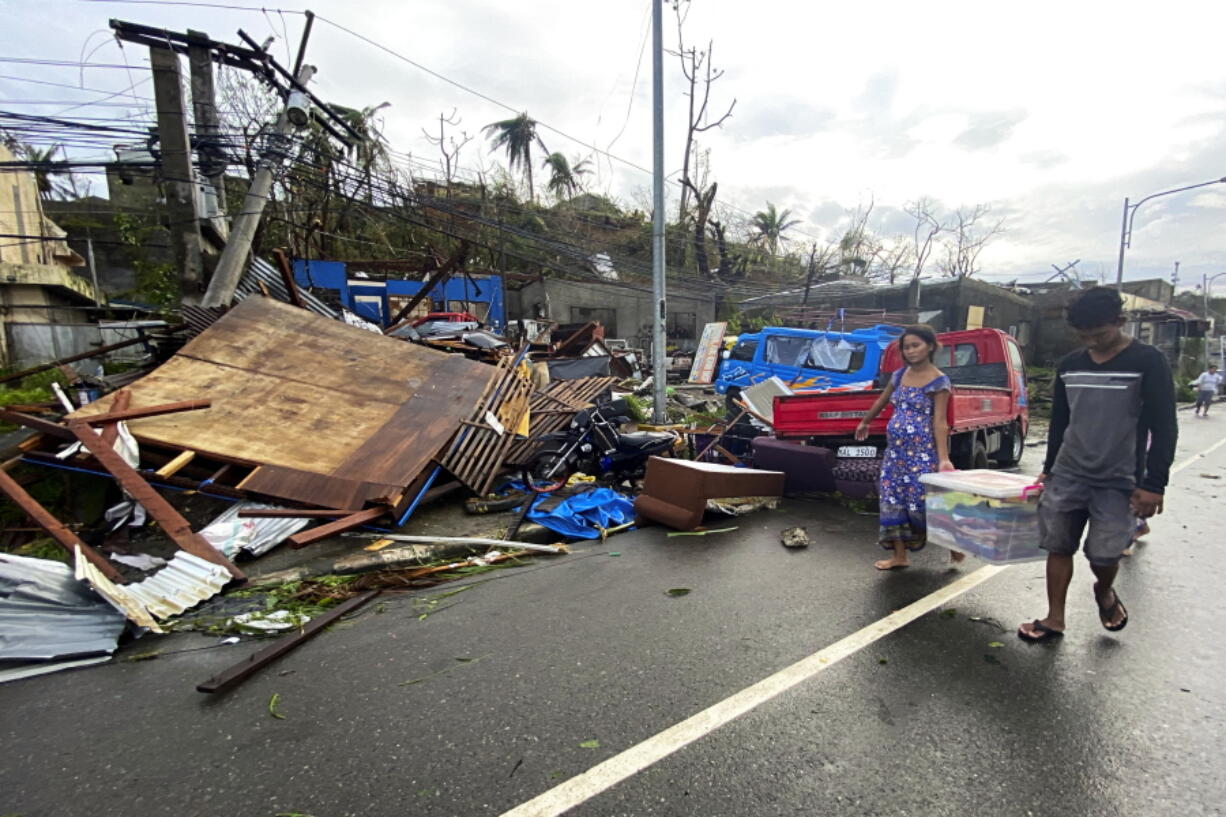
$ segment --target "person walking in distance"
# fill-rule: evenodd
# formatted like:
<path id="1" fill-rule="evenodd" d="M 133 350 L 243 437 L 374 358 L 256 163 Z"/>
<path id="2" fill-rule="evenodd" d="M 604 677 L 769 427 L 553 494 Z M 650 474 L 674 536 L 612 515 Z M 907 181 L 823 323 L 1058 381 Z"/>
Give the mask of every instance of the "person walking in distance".
<path id="1" fill-rule="evenodd" d="M 909 567 L 908 551 L 919 551 L 926 543 L 925 490 L 918 477 L 926 473 L 955 470 L 949 459 L 948 406 L 952 387 L 950 379 L 935 366 L 934 359 L 939 346 L 933 329 L 925 325 L 907 326 L 898 341 L 901 355 L 906 365 L 894 374 L 855 431 L 855 438 L 862 441 L 867 438 L 871 421 L 892 401 L 894 411 L 887 428 L 887 446 L 879 477 L 880 545 L 893 553 L 891 558 L 876 561 L 874 565 L 879 571 Z M 954 561 L 961 561 L 963 554 L 950 551 Z"/>
<path id="2" fill-rule="evenodd" d="M 1122 299 L 1115 289 L 1096 287 L 1082 292 L 1067 308 L 1067 320 L 1086 346 L 1068 355 L 1058 364 L 1039 511 L 1040 546 L 1048 552 L 1046 570 L 1047 616 L 1020 625 L 1018 637 L 1036 643 L 1061 636 L 1066 628 L 1065 604 L 1074 569 L 1073 558 L 1087 529 L 1084 551 L 1096 580 L 1093 591 L 1102 625 L 1109 631 L 1121 631 L 1129 621 L 1128 612 L 1114 586 L 1122 554 L 1129 547 L 1138 520 L 1160 513 L 1178 436 L 1172 372 L 1160 351 L 1123 333 Z"/>
<path id="3" fill-rule="evenodd" d="M 1197 392 L 1195 407 L 1195 415 L 1207 417 L 1210 406 L 1221 385 L 1223 378 L 1215 364 L 1209 364 L 1207 370 L 1203 372 L 1190 384 Z"/>

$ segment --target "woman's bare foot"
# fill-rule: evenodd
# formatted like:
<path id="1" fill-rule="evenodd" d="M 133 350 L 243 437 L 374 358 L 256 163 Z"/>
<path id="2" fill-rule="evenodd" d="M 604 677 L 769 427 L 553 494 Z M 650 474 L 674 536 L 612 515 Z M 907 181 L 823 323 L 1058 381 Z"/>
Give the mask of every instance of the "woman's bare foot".
<path id="1" fill-rule="evenodd" d="M 895 556 L 888 559 L 879 560 L 874 563 L 874 567 L 879 570 L 889 570 L 905 568 L 909 566 L 909 562 L 906 556 Z"/>

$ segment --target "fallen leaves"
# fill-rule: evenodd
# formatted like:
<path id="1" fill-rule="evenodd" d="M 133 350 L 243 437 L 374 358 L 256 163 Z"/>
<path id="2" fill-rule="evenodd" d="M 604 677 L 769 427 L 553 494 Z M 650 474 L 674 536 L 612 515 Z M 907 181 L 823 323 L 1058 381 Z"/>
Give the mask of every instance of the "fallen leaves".
<path id="1" fill-rule="evenodd" d="M 278 706 L 280 698 L 279 693 L 273 693 L 268 703 L 268 712 L 273 718 L 280 719 L 286 719 L 285 716 L 278 711 Z"/>
<path id="2" fill-rule="evenodd" d="M 672 588 L 665 591 L 666 595 L 673 597 L 678 597 L 687 595 L 691 592 L 691 588 L 678 587 Z"/>

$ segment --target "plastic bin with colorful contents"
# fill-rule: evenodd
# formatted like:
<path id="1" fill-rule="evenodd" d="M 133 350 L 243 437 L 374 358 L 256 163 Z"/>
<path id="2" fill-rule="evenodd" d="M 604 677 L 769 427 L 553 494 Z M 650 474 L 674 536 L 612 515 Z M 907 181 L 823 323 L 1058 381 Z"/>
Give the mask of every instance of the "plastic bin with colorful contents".
<path id="1" fill-rule="evenodd" d="M 927 537 L 930 543 L 977 557 L 996 564 L 1018 563 L 1045 559 L 1046 553 L 1039 548 L 1038 499 L 1041 488 L 1032 476 L 981 469 L 927 474 L 920 477 L 926 488 Z"/>

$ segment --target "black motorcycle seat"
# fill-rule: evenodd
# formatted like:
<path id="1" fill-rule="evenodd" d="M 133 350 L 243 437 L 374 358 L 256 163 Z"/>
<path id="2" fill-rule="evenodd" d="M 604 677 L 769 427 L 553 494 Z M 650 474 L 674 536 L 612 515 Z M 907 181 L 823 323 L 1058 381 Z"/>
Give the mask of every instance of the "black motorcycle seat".
<path id="1" fill-rule="evenodd" d="M 637 448 L 645 448 L 676 439 L 673 434 L 666 432 L 652 432 L 640 431 L 635 432 L 620 434 L 619 439 L 627 445 Z"/>

